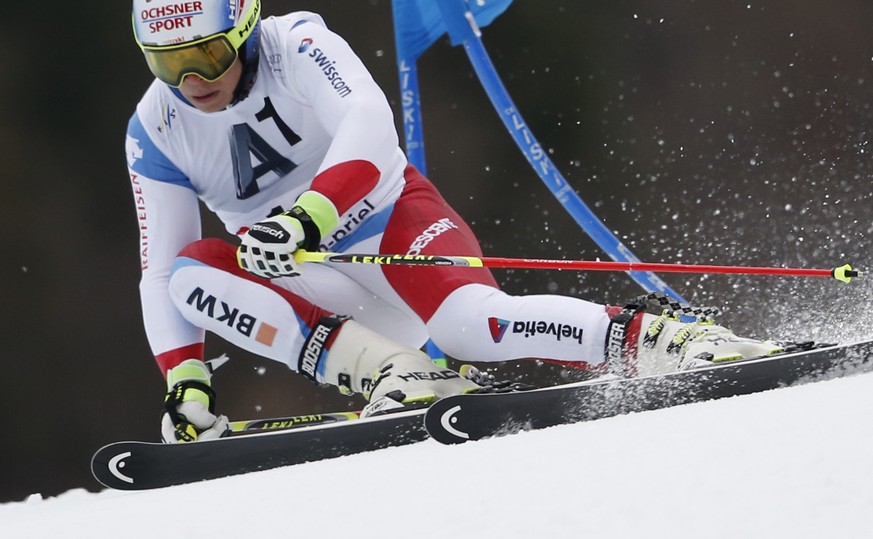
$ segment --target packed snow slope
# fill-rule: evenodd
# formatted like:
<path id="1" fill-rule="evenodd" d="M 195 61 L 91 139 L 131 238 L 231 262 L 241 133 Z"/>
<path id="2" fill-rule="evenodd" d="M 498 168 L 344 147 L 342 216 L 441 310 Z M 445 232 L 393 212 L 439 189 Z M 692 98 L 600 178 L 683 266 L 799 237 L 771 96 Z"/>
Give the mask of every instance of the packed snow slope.
<path id="1" fill-rule="evenodd" d="M 867 374 L 809 385 L 554 428 L 456 446 L 443 446 L 431 440 L 415 445 L 154 491 L 86 493 L 83 489 L 45 500 L 36 493 L 25 501 L 0 505 L 0 529 L 4 538 L 78 538 L 233 537 L 395 537 L 422 538 L 493 537 L 692 537 L 696 538 L 775 537 L 868 537 L 873 527 L 873 420 L 873 375 Z"/>

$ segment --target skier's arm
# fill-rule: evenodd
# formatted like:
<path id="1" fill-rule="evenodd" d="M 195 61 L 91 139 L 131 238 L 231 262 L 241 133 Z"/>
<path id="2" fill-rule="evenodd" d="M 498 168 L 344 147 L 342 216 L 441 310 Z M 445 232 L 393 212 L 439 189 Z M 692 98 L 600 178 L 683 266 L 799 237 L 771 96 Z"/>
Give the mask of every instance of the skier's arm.
<path id="1" fill-rule="evenodd" d="M 129 125 L 127 144 L 128 163 L 139 231 L 141 273 L 140 292 L 144 325 L 151 349 L 163 373 L 187 359 L 203 359 L 204 332 L 184 319 L 170 300 L 168 285 L 171 269 L 179 251 L 188 244 L 200 238 L 201 232 L 198 198 L 185 177 L 151 142 L 135 114 Z"/>
<path id="2" fill-rule="evenodd" d="M 309 215 L 323 236 L 338 226 L 340 217 L 377 187 L 378 183 L 406 164 L 399 156 L 399 142 L 392 111 L 384 94 L 361 61 L 343 39 L 320 25 L 308 23 L 296 27 L 289 34 L 289 69 L 295 88 L 313 108 L 325 130 L 333 137 L 333 142 L 309 190 L 301 195 L 296 204 Z"/>

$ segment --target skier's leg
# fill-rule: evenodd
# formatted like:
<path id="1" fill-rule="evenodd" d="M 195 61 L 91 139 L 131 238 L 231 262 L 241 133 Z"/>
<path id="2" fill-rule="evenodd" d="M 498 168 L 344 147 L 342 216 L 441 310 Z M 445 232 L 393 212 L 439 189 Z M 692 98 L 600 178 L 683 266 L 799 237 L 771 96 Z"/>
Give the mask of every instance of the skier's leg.
<path id="1" fill-rule="evenodd" d="M 777 343 L 737 336 L 728 329 L 715 323 L 710 316 L 689 316 L 669 310 L 659 315 L 646 312 L 642 306 L 608 307 L 560 296 L 546 295 L 513 297 L 480 285 L 469 285 L 458 289 L 448 296 L 427 324 L 433 339 L 451 356 L 465 360 L 496 361 L 525 357 L 553 359 L 577 368 L 605 370 L 625 376 L 657 374 L 778 353 L 784 348 Z M 483 331 L 482 324 L 487 318 L 489 332 Z M 460 327 L 464 339 L 455 339 Z"/>
<path id="2" fill-rule="evenodd" d="M 464 361 L 498 361 L 531 357 L 573 361 L 580 365 L 597 365 L 603 362 L 603 347 L 609 318 L 603 306 L 574 298 L 554 295 L 511 296 L 500 291 L 490 271 L 484 268 L 386 266 L 380 269 L 396 294 L 426 322 L 432 340 L 450 356 Z M 481 249 L 473 232 L 460 216 L 450 207 L 429 182 L 411 168 L 407 173 L 407 186 L 395 206 L 379 246 L 381 253 L 482 256 Z"/>
<path id="3" fill-rule="evenodd" d="M 621 327 L 621 310 L 569 297 L 554 295 L 511 296 L 500 291 L 489 271 L 483 268 L 385 266 L 382 271 L 394 290 L 427 324 L 428 330 L 435 343 L 451 356 L 465 361 L 496 361 L 526 358 L 542 358 L 566 362 L 576 367 L 606 369 L 608 353 L 615 348 L 613 329 Z M 407 187 L 395 206 L 381 242 L 380 252 L 432 255 L 446 254 L 481 256 L 479 245 L 471 230 L 440 196 L 429 182 L 413 169 L 407 172 Z M 659 370 L 695 365 L 709 353 L 716 361 L 765 354 L 780 350 L 778 346 L 749 339 L 740 339 L 724 328 L 710 323 L 688 326 L 677 321 L 662 321 L 666 324 L 661 342 L 663 346 L 644 348 L 640 354 L 640 368 Z M 693 335 L 683 341 L 684 346 L 667 348 L 664 342 L 680 337 L 680 330 Z M 646 331 L 654 318 L 646 318 Z M 637 324 L 644 322 L 641 314 Z"/>
<path id="4" fill-rule="evenodd" d="M 593 368 L 603 363 L 605 337 L 609 319 L 606 309 L 601 305 L 574 298 L 556 295 L 511 296 L 495 288 L 477 284 L 470 284 L 456 289 L 446 297 L 428 322 L 431 337 L 448 355 L 464 361 L 501 361 L 524 358 L 541 358 L 578 363 L 577 368 Z"/>
<path id="5" fill-rule="evenodd" d="M 345 392 L 361 392 L 371 399 L 399 390 L 404 395 L 401 400 L 431 398 L 473 389 L 478 387 L 449 370 L 438 368 L 420 351 L 377 334 L 354 321 L 339 317 L 268 281 L 250 275 L 236 266 L 235 248 L 221 240 L 202 240 L 190 245 L 181 252 L 170 279 L 170 294 L 178 310 L 191 323 L 214 333 L 242 348 L 285 364 L 316 382 L 335 385 Z"/>
<path id="6" fill-rule="evenodd" d="M 218 239 L 206 239 L 192 244 L 181 252 L 174 271 L 176 303 L 184 304 L 201 283 L 209 283 L 210 279 L 202 275 L 211 275 L 221 281 L 216 289 L 225 291 L 236 306 L 246 305 L 248 309 L 263 313 L 264 320 L 287 324 L 292 318 L 289 313 L 305 318 L 300 323 L 309 327 L 327 313 L 349 316 L 370 329 L 403 344 L 418 348 L 428 339 L 423 322 L 408 310 L 404 311 L 386 302 L 341 273 L 323 265 L 309 264 L 301 276 L 266 280 L 251 275 L 238 267 L 233 246 Z M 223 330 L 228 323 L 239 322 L 223 319 L 209 323 L 209 330 Z M 244 337 L 234 336 L 233 343 L 245 347 Z M 270 357 L 270 350 L 260 350 L 259 354 Z M 313 313 L 308 312 L 316 306 L 321 308 Z M 240 283 L 239 278 L 249 283 Z M 192 310 L 190 305 L 183 310 Z"/>

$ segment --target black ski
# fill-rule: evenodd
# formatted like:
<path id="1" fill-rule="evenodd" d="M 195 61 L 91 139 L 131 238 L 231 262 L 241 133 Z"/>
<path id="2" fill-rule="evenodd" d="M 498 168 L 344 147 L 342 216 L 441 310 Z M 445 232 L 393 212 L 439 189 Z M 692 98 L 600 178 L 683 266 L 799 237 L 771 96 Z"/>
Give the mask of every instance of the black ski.
<path id="1" fill-rule="evenodd" d="M 823 347 L 689 371 L 633 379 L 598 380 L 519 392 L 460 395 L 441 399 L 426 410 L 415 410 L 356 420 L 296 428 L 292 430 L 244 434 L 218 440 L 184 444 L 167 444 L 132 441 L 118 442 L 102 447 L 92 458 L 92 473 L 103 484 L 114 489 L 135 490 L 157 488 L 319 460 L 423 441 L 429 434 L 442 443 L 454 443 L 562 424 L 603 418 L 625 413 L 657 409 L 681 404 L 751 393 L 807 382 L 873 370 L 873 340 L 856 344 Z"/>
<path id="2" fill-rule="evenodd" d="M 592 420 L 627 413 L 658 409 L 676 405 L 758 392 L 796 384 L 873 370 L 873 340 L 854 344 L 827 346 L 761 358 L 738 361 L 723 365 L 661 375 L 627 379 L 597 380 L 520 392 L 460 395 L 447 397 L 436 402 L 427 410 L 425 422 L 428 433 L 437 441 L 449 444 L 569 423 Z"/>
<path id="3" fill-rule="evenodd" d="M 133 441 L 124 441 L 110 444 L 98 450 L 92 459 L 91 467 L 94 477 L 107 487 L 124 490 L 139 490 L 157 488 L 338 457 L 377 449 L 414 443 L 428 438 L 422 420 L 425 410 L 421 409 L 364 419 L 298 428 L 291 430 L 239 435 L 215 440 L 181 444 L 168 444 Z"/>

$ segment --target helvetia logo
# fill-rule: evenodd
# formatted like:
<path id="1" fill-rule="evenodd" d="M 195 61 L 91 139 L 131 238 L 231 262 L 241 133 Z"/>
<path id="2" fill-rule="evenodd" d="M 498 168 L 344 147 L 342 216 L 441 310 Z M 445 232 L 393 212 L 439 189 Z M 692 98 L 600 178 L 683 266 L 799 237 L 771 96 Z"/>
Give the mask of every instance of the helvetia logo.
<path id="1" fill-rule="evenodd" d="M 488 320 L 489 328 L 492 338 L 495 343 L 500 343 L 510 323 L 509 321 L 493 317 L 490 317 Z"/>
<path id="2" fill-rule="evenodd" d="M 495 343 L 500 343 L 503 339 L 507 330 L 511 325 L 511 330 L 513 334 L 518 334 L 526 338 L 536 337 L 541 335 L 545 336 L 549 336 L 559 341 L 566 339 L 570 339 L 582 344 L 583 330 L 584 329 L 560 323 L 541 321 L 510 321 L 492 317 L 488 319 L 491 336 Z"/>
<path id="3" fill-rule="evenodd" d="M 309 50 L 309 49 L 313 43 L 313 39 L 309 38 L 304 38 L 301 42 L 301 43 L 298 49 L 298 53 L 304 53 Z"/>

